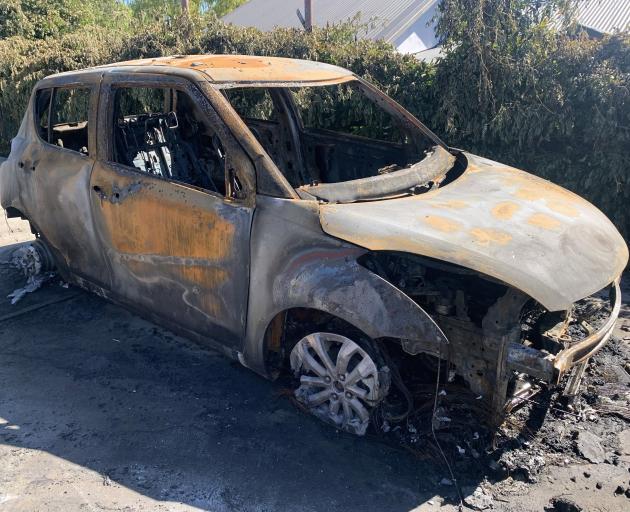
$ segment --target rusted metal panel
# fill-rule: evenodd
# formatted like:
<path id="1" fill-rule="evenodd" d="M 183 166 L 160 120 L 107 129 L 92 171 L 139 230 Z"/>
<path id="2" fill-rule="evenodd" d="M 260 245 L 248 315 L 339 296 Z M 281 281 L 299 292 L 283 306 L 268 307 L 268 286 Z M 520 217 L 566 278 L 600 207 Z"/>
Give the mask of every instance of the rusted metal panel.
<path id="1" fill-rule="evenodd" d="M 145 67 L 189 69 L 205 74 L 213 82 L 219 84 L 226 84 L 237 83 L 241 86 L 248 84 L 263 84 L 290 82 L 305 84 L 331 84 L 340 83 L 353 79 L 353 73 L 345 69 L 328 64 L 318 62 L 277 57 L 267 57 L 236 55 L 198 55 L 194 56 L 177 56 L 143 59 L 110 64 L 100 68 L 133 67 Z"/>
<path id="2" fill-rule="evenodd" d="M 94 226 L 110 262 L 112 287 L 121 298 L 183 324 L 192 330 L 203 333 L 210 331 L 222 341 L 232 345 L 243 336 L 246 313 L 249 267 L 248 243 L 252 208 L 225 203 L 224 199 L 193 188 L 125 170 L 117 166 L 98 163 L 94 169 L 91 180 Z"/>
<path id="3" fill-rule="evenodd" d="M 468 166 L 463 175 L 448 185 L 420 195 L 388 200 L 346 204 L 326 204 L 321 206 L 321 219 L 323 230 L 334 236 L 373 250 L 397 250 L 436 258 L 476 270 L 522 290 L 552 311 L 567 309 L 574 302 L 603 288 L 621 273 L 628 261 L 628 252 L 625 242 L 614 226 L 597 208 L 578 196 L 547 181 L 522 171 L 468 154 Z"/>
<path id="4" fill-rule="evenodd" d="M 249 235 L 255 201 L 255 180 L 252 165 L 201 91 L 187 80 L 170 76 L 136 75 L 105 75 L 101 90 L 99 128 L 102 133 L 113 133 L 112 86 L 170 87 L 185 91 L 208 117 L 229 152 L 226 166 L 236 166 L 248 196 L 241 201 L 235 201 L 222 195 L 134 170 L 111 162 L 112 146 L 110 137 L 99 138 L 99 158 L 90 177 L 91 206 L 95 229 L 110 263 L 112 288 L 118 299 L 205 336 L 209 335 L 231 347 L 237 347 L 244 336 L 249 282 Z"/>

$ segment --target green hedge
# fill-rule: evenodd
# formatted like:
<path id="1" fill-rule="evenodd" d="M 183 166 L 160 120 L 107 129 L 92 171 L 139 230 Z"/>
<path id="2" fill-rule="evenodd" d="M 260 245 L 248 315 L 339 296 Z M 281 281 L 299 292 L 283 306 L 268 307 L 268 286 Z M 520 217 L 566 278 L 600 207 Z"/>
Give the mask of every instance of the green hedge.
<path id="1" fill-rule="evenodd" d="M 374 83 L 420 118 L 449 143 L 539 174 L 573 190 L 594 202 L 614 221 L 626 238 L 630 238 L 630 188 L 627 181 L 630 164 L 630 41 L 627 34 L 595 41 L 581 38 L 547 36 L 545 48 L 509 48 L 523 53 L 483 65 L 493 84 L 491 98 L 481 98 L 479 84 L 479 63 L 473 60 L 461 44 L 440 62 L 430 65 L 396 53 L 389 44 L 356 39 L 356 26 L 348 25 L 315 30 L 311 33 L 290 29 L 279 29 L 268 33 L 226 25 L 211 17 L 192 19 L 182 18 L 139 28 L 134 33 L 98 28 L 67 34 L 55 39 L 34 41 L 18 36 L 0 40 L 0 155 L 8 151 L 10 139 L 17 131 L 30 91 L 37 80 L 51 73 L 115 61 L 172 54 L 232 53 L 287 56 L 333 63 L 350 69 Z M 516 61 L 523 63 L 519 66 L 507 65 Z"/>

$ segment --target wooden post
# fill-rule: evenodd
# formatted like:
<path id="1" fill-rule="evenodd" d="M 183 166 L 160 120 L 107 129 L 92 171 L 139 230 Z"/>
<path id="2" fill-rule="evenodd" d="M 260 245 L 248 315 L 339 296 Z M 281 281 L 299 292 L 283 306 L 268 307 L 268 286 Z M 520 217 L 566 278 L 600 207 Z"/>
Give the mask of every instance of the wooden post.
<path id="1" fill-rule="evenodd" d="M 189 12 L 189 0 L 181 0 L 181 5 L 182 13 L 184 13 L 188 14 Z"/>

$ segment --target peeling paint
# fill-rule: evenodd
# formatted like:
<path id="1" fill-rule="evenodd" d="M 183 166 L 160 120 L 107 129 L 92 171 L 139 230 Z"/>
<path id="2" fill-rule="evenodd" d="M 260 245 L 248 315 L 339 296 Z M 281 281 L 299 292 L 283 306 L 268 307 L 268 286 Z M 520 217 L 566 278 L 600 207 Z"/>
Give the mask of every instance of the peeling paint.
<path id="1" fill-rule="evenodd" d="M 513 216 L 519 209 L 519 205 L 515 203 L 511 202 L 503 202 L 496 205 L 492 210 L 492 215 L 501 220 L 510 220 Z"/>
<path id="2" fill-rule="evenodd" d="M 495 243 L 501 245 L 507 245 L 512 239 L 512 235 L 506 232 L 497 229 L 481 228 L 473 228 L 470 232 L 475 242 L 484 245 Z"/>
<path id="3" fill-rule="evenodd" d="M 547 200 L 547 206 L 555 212 L 565 216 L 572 217 L 576 217 L 580 215 L 579 211 L 575 206 L 562 202 L 558 202 L 551 200 Z"/>
<path id="4" fill-rule="evenodd" d="M 458 222 L 447 218 L 434 215 L 428 215 L 424 217 L 424 222 L 426 223 L 434 229 L 444 232 L 453 232 L 461 229 L 461 224 Z"/>
<path id="5" fill-rule="evenodd" d="M 553 230 L 559 229 L 562 225 L 561 221 L 548 215 L 539 212 L 534 214 L 528 218 L 527 222 L 531 225 L 542 228 L 542 229 Z"/>

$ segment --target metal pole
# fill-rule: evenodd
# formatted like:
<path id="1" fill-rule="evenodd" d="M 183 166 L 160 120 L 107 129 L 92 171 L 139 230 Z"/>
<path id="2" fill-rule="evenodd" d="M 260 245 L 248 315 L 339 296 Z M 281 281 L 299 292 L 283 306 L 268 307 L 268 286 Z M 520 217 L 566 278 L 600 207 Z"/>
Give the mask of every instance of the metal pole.
<path id="1" fill-rule="evenodd" d="M 312 30 L 312 0 L 305 0 L 304 6 L 305 12 L 305 28 L 308 32 Z"/>

